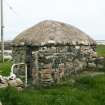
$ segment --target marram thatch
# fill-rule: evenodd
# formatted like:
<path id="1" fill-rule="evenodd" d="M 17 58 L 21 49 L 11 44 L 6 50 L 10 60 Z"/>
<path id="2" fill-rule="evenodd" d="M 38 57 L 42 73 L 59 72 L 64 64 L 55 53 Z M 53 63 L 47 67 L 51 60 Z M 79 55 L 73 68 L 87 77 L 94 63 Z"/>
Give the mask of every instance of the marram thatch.
<path id="1" fill-rule="evenodd" d="M 56 43 L 62 43 L 77 44 L 75 43 L 89 45 L 95 44 L 95 41 L 86 34 L 80 30 L 75 27 L 68 24 L 67 24 L 60 22 L 48 20 L 45 21 L 41 22 L 38 24 L 26 30 L 21 33 L 15 38 L 13 42 L 17 44 L 28 42 L 30 43 L 39 45 L 49 43 L 47 42 L 52 41 Z"/>

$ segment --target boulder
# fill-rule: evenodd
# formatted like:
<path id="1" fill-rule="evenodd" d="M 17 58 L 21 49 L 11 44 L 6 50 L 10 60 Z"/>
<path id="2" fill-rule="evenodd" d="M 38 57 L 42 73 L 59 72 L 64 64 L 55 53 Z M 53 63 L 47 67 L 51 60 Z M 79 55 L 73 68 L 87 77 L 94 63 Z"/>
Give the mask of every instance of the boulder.
<path id="1" fill-rule="evenodd" d="M 94 68 L 95 70 L 96 66 L 96 65 L 93 61 L 92 63 L 88 63 L 88 68 Z"/>
<path id="2" fill-rule="evenodd" d="M 16 87 L 17 85 L 16 80 L 9 80 L 8 82 L 9 86 Z"/>
<path id="3" fill-rule="evenodd" d="M 0 83 L 0 88 L 4 88 L 8 87 L 8 83 Z"/>
<path id="4" fill-rule="evenodd" d="M 0 88 L 4 88 L 8 86 L 7 80 L 2 77 L 1 75 L 0 78 Z"/>
<path id="5" fill-rule="evenodd" d="M 24 85 L 23 81 L 19 78 L 16 78 L 16 82 L 18 87 L 23 87 Z"/>
<path id="6" fill-rule="evenodd" d="M 8 83 L 10 86 L 15 87 L 23 87 L 24 85 L 23 86 L 23 81 L 21 79 L 17 78 L 13 80 L 9 80 Z"/>

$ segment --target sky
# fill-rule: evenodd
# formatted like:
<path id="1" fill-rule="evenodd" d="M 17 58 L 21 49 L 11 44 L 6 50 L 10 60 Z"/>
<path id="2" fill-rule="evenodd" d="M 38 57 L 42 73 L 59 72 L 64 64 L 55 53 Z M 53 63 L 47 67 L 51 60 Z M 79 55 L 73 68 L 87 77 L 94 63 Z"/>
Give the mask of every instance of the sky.
<path id="1" fill-rule="evenodd" d="M 80 29 L 92 37 L 93 39 L 98 40 L 105 40 L 105 0 L 3 0 L 4 2 L 4 39 L 7 40 L 11 40 L 15 38 L 19 33 L 43 20 L 55 20 L 67 23 L 72 25 Z"/>

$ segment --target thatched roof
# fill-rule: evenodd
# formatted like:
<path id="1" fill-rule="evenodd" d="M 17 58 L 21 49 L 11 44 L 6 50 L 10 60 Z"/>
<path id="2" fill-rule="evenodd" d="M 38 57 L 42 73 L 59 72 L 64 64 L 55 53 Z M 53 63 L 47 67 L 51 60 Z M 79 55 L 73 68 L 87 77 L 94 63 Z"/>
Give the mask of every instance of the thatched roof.
<path id="1" fill-rule="evenodd" d="M 88 44 L 90 45 L 95 44 L 95 41 L 86 34 L 80 30 L 75 27 L 71 25 L 60 22 L 48 20 L 41 22 L 38 24 L 24 31 L 17 36 L 13 41 L 14 43 L 19 44 L 24 42 L 25 44 L 25 42 L 39 45 L 50 43 L 56 43 L 56 44 L 58 43 L 61 44 L 59 43 L 64 44 L 68 43 L 71 44 L 75 44 L 75 43 L 88 45 Z"/>

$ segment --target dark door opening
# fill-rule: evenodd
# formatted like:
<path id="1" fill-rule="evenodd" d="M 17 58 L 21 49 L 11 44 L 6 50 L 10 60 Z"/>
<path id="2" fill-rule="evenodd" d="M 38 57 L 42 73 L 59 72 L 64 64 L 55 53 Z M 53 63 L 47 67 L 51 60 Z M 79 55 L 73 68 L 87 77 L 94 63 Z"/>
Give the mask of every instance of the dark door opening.
<path id="1" fill-rule="evenodd" d="M 26 50 L 26 58 L 27 70 L 27 74 L 28 78 L 31 78 L 32 76 L 32 49 L 29 47 L 27 47 Z"/>

